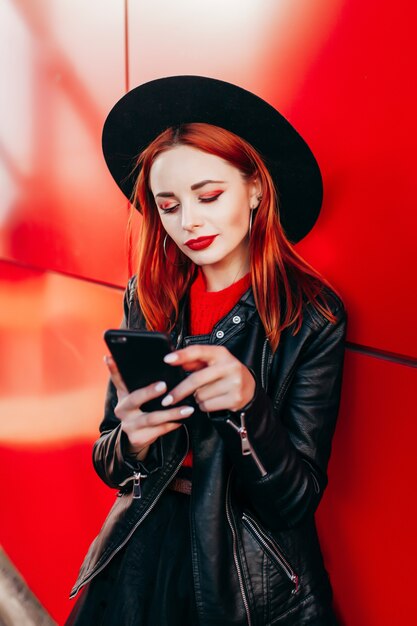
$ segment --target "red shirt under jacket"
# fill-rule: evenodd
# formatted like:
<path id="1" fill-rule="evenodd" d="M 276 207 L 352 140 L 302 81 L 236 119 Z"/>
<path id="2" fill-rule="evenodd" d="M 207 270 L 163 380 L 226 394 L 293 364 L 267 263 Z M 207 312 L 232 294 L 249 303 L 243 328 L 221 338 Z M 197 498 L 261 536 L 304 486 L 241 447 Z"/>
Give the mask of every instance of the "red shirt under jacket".
<path id="1" fill-rule="evenodd" d="M 224 289 L 214 292 L 207 292 L 205 276 L 199 268 L 197 276 L 190 289 L 190 335 L 210 334 L 215 324 L 233 308 L 239 299 L 247 290 L 251 283 L 250 272 L 234 283 Z M 183 463 L 184 467 L 192 467 L 192 450 L 190 449 Z"/>

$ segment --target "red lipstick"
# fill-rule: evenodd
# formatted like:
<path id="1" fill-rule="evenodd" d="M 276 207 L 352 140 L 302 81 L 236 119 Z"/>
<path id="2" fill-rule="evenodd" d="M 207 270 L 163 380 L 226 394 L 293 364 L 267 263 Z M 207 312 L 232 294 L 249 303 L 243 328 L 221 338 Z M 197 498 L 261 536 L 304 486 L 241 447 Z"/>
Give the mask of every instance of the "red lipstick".
<path id="1" fill-rule="evenodd" d="M 186 245 L 193 250 L 200 250 L 206 248 L 211 245 L 211 244 L 217 235 L 212 235 L 214 236 L 206 237 L 200 237 L 196 239 L 191 239 L 184 243 Z"/>

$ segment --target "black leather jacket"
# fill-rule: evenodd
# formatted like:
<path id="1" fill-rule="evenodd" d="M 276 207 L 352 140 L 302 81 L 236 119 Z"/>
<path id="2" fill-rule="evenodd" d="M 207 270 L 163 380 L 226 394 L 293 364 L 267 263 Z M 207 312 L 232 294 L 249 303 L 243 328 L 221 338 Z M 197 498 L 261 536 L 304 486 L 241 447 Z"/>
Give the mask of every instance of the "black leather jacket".
<path id="1" fill-rule="evenodd" d="M 113 385 L 109 383 L 104 419 L 100 427 L 101 435 L 94 445 L 93 460 L 96 471 L 106 484 L 120 491 L 98 536 L 91 545 L 71 594 L 71 598 L 105 566 L 147 516 L 181 465 L 191 442 L 193 451 L 193 491 L 191 497 L 192 551 L 196 599 L 200 626 L 258 626 L 331 623 L 327 612 L 331 602 L 331 587 L 323 563 L 313 516 L 327 483 L 327 467 L 340 399 L 346 328 L 346 314 L 342 301 L 326 287 L 326 293 L 337 322 L 333 325 L 310 305 L 305 305 L 302 328 L 294 337 L 288 328 L 283 333 L 276 353 L 272 356 L 250 287 L 230 312 L 216 324 L 210 335 L 186 336 L 186 297 L 182 301 L 181 314 L 172 336 L 177 348 L 199 342 L 222 345 L 250 368 L 256 380 L 255 397 L 240 412 L 220 411 L 208 414 L 195 411 L 187 424 L 157 440 L 151 447 L 145 462 L 133 465 L 125 451 L 127 442 L 113 411 L 118 400 Z M 125 292 L 123 325 L 130 328 L 145 328 L 135 293 L 134 277 Z M 133 491 L 140 487 L 141 499 L 133 498 Z"/>

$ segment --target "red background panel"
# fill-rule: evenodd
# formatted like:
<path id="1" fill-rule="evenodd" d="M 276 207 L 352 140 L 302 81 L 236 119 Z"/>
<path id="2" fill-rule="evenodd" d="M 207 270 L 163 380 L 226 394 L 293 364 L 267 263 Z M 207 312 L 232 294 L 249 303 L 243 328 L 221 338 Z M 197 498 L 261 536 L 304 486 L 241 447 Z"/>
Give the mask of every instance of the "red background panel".
<path id="1" fill-rule="evenodd" d="M 317 226 L 299 248 L 317 267 L 330 270 L 349 304 L 350 316 L 349 339 L 360 344 L 415 357 L 417 353 L 417 336 L 415 320 L 417 316 L 415 242 L 416 231 L 414 153 L 417 137 L 416 109 L 417 101 L 417 82 L 415 78 L 415 25 L 417 18 L 417 5 L 408 0 L 394 3 L 385 0 L 377 5 L 371 1 L 350 0 L 344 2 L 339 18 L 307 73 L 289 111 L 289 119 L 295 122 L 301 119 L 307 131 L 306 137 L 313 145 L 324 175 L 325 201 Z"/>
<path id="2" fill-rule="evenodd" d="M 2 77 L 1 102 L 2 117 L 0 141 L 0 163 L 2 187 L 0 215 L 0 253 L 1 257 L 36 266 L 89 277 L 111 283 L 125 284 L 127 274 L 124 261 L 124 234 L 127 204 L 109 177 L 100 149 L 101 131 L 105 116 L 115 101 L 124 92 L 124 13 L 122 0 L 63 1 L 47 0 L 35 3 L 27 0 L 2 3 L 1 37 L 4 54 L 0 56 L 0 66 Z"/>
<path id="3" fill-rule="evenodd" d="M 414 599 L 403 590 L 413 578 L 415 543 L 415 523 L 417 508 L 414 496 L 416 413 L 415 403 L 416 369 L 381 359 L 371 358 L 346 350 L 341 408 L 329 468 L 329 484 L 317 514 L 318 526 L 327 565 L 334 585 L 336 602 L 344 626 L 390 626 L 394 624 L 411 624 L 415 610 Z"/>
<path id="4" fill-rule="evenodd" d="M 104 392 L 108 372 L 101 358 L 108 352 L 101 335 L 108 327 L 118 327 L 122 317 L 122 291 L 48 272 L 35 271 L 0 261 L 0 351 L 3 357 L 0 363 L 0 440 L 15 445 L 61 445 L 63 441 L 91 438 L 95 436 L 104 400 Z"/>
<path id="5" fill-rule="evenodd" d="M 108 374 L 101 357 L 108 352 L 101 335 L 106 328 L 119 326 L 122 315 L 122 291 L 44 271 L 35 271 L 2 261 L 0 265 L 0 439 L 0 472 L 3 497 L 0 506 L 0 536 L 3 547 L 33 591 L 51 614 L 62 624 L 70 606 L 68 596 L 83 555 L 97 532 L 114 498 L 114 493 L 102 484 L 93 471 L 91 460 L 91 444 L 98 434 L 98 425 L 101 420 Z"/>
<path id="6" fill-rule="evenodd" d="M 115 493 L 104 485 L 93 471 L 91 460 L 91 442 L 74 444 L 63 443 L 52 448 L 39 449 L 27 446 L 17 448 L 0 444 L 0 468 L 3 496 L 0 506 L 0 533 L 3 548 L 34 594 L 57 623 L 63 624 L 73 605 L 69 598 L 69 593 L 76 579 L 80 565 L 89 545 L 99 530 L 114 500 Z"/>

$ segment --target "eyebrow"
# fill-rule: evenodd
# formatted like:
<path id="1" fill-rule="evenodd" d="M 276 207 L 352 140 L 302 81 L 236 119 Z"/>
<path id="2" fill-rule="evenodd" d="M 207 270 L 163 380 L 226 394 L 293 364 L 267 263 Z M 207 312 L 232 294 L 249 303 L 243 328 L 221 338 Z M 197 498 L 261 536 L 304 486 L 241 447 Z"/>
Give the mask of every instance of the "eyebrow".
<path id="1" fill-rule="evenodd" d="M 224 181 L 208 180 L 204 180 L 199 182 L 192 185 L 191 186 L 191 190 L 197 190 L 206 185 L 210 183 L 224 183 Z M 155 198 L 158 197 L 163 197 L 170 198 L 168 197 L 173 197 L 176 195 L 172 192 L 161 192 L 157 194 L 156 194 Z"/>

